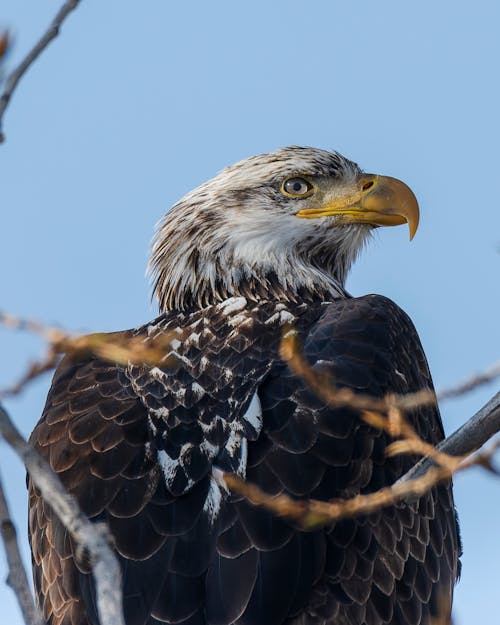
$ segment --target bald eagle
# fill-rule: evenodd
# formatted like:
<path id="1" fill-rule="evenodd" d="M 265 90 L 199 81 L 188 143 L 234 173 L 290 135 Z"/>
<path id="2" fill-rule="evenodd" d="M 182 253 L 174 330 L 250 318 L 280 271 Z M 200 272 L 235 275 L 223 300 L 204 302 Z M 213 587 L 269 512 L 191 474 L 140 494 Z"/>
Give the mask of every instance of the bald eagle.
<path id="1" fill-rule="evenodd" d="M 279 357 L 282 329 L 293 324 L 312 368 L 330 374 L 337 385 L 378 397 L 433 388 L 420 340 L 408 316 L 389 299 L 376 295 L 353 297 L 344 289 L 347 272 L 374 228 L 408 223 L 412 238 L 418 226 L 418 206 L 412 191 L 398 179 L 362 173 L 359 167 L 339 154 L 311 148 L 291 147 L 238 162 L 184 197 L 165 216 L 154 239 L 150 269 L 162 315 L 127 335 L 145 338 L 170 337 L 164 360 L 157 366 L 133 363 L 123 367 L 91 356 L 65 356 L 56 371 L 42 416 L 30 441 L 48 461 L 91 520 L 108 524 L 122 569 L 124 611 L 127 625 L 383 625 L 427 625 L 451 603 L 460 550 L 451 484 L 438 485 L 421 498 L 308 531 L 227 492 L 220 470 L 239 475 L 271 494 L 328 500 L 372 492 L 395 482 L 416 460 L 409 456 L 386 457 L 387 435 L 363 422 L 355 409 L 327 407 Z M 48 625 L 99 625 L 90 565 L 31 482 L 29 524 L 36 593 Z M 407 416 L 420 436 L 434 445 L 444 437 L 437 405 L 416 408 Z"/>

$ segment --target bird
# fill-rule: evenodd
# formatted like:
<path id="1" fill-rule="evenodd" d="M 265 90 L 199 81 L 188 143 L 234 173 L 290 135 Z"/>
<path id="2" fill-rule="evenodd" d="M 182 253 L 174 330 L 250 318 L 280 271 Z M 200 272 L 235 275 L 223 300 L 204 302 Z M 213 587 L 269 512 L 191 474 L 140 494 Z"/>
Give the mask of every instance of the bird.
<path id="1" fill-rule="evenodd" d="M 460 563 L 461 547 L 451 481 L 440 483 L 423 494 L 372 512 L 311 527 L 277 516 L 229 490 L 223 476 L 232 473 L 272 495 L 285 494 L 296 500 L 344 500 L 392 485 L 417 461 L 414 455 L 388 456 L 389 434 L 365 422 L 355 407 L 329 405 L 280 357 L 283 334 L 294 332 L 307 365 L 339 387 L 376 398 L 434 389 L 429 369 L 416 329 L 405 311 L 382 295 L 353 296 L 344 289 L 349 269 L 377 227 L 408 224 L 411 239 L 419 223 L 419 204 L 409 186 L 393 177 L 364 173 L 356 163 L 331 150 L 293 146 L 241 160 L 184 196 L 163 216 L 153 240 L 149 271 L 160 314 L 156 319 L 115 336 L 164 345 L 158 362 L 114 362 L 91 353 L 65 354 L 56 369 L 43 413 L 30 439 L 92 522 L 106 524 L 121 567 L 124 617 L 127 625 L 428 625 L 449 612 Z M 100 625 L 90 562 L 28 477 L 30 541 L 36 597 L 48 625 Z M 407 411 L 406 419 L 423 440 L 435 446 L 445 437 L 437 404 L 427 403 Z"/>

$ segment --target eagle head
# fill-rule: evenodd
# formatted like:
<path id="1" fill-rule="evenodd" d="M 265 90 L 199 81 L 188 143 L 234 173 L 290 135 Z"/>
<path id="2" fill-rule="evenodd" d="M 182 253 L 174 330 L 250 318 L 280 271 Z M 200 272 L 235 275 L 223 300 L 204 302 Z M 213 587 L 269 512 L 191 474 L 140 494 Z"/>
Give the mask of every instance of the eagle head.
<path id="1" fill-rule="evenodd" d="M 225 169 L 212 179 L 187 194 L 170 209 L 157 228 L 149 266 L 154 290 L 162 310 L 183 309 L 206 306 L 233 296 L 242 296 L 255 300 L 263 299 L 302 300 L 345 296 L 343 288 L 347 272 L 374 228 L 408 223 L 412 239 L 418 226 L 419 213 L 417 201 L 409 187 L 397 179 L 365 173 L 353 162 L 336 153 L 308 147 L 288 147 L 243 160 Z"/>

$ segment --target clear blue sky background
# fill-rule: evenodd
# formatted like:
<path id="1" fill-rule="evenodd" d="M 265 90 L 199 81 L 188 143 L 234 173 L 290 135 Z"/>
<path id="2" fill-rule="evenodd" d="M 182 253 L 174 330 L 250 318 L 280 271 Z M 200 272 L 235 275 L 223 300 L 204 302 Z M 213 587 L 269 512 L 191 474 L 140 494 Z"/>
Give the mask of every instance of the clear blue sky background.
<path id="1" fill-rule="evenodd" d="M 155 315 L 144 274 L 153 225 L 176 199 L 234 160 L 289 144 L 334 148 L 355 160 L 366 170 L 401 177 L 413 187 L 421 203 L 421 228 L 411 245 L 405 228 L 381 230 L 352 273 L 348 285 L 353 294 L 382 293 L 392 298 L 410 314 L 418 329 L 438 387 L 448 386 L 499 358 L 500 201 L 499 196 L 499 94 L 498 77 L 500 5 L 497 1 L 324 1 L 181 2 L 113 0 L 83 0 L 80 7 L 67 21 L 60 36 L 26 75 L 5 117 L 6 144 L 0 147 L 0 308 L 72 330 L 113 330 L 139 325 Z M 464 539 L 463 575 L 456 591 L 456 624 L 498 623 L 500 481 L 477 470 L 456 479 L 456 497 Z M 11 69 L 45 28 L 60 4 L 53 0 L 1 0 L 0 23 L 12 29 L 17 41 L 8 63 Z M 43 348 L 36 338 L 0 330 L 0 387 L 12 381 Z M 0 443 L 0 467 L 26 556 L 26 497 L 22 467 Z M 50 381 L 48 376 L 31 385 L 22 397 L 6 404 L 22 431 L 27 435 L 39 417 Z M 497 390 L 494 385 L 441 407 L 446 430 L 450 433 Z M 0 625 L 22 624 L 10 590 L 0 583 Z M 6 577 L 4 554 L 0 553 L 0 580 Z"/>

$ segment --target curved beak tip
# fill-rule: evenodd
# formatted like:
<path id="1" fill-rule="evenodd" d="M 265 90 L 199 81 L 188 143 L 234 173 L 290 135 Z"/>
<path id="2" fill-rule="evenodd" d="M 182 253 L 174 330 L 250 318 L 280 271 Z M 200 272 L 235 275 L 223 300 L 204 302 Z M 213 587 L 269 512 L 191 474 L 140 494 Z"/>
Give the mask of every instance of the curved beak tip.
<path id="1" fill-rule="evenodd" d="M 418 229 L 419 221 L 418 216 L 416 219 L 408 221 L 409 234 L 409 238 L 411 242 L 412 241 Z"/>
<path id="2" fill-rule="evenodd" d="M 408 224 L 410 241 L 413 239 L 417 231 L 419 223 L 419 207 L 418 202 L 412 190 L 403 182 L 395 178 L 382 176 L 377 176 L 377 183 L 372 192 L 369 191 L 363 202 L 364 205 L 378 211 L 381 216 L 381 221 L 388 225 L 397 225 L 405 222 Z M 391 224 L 391 216 L 396 218 Z"/>

